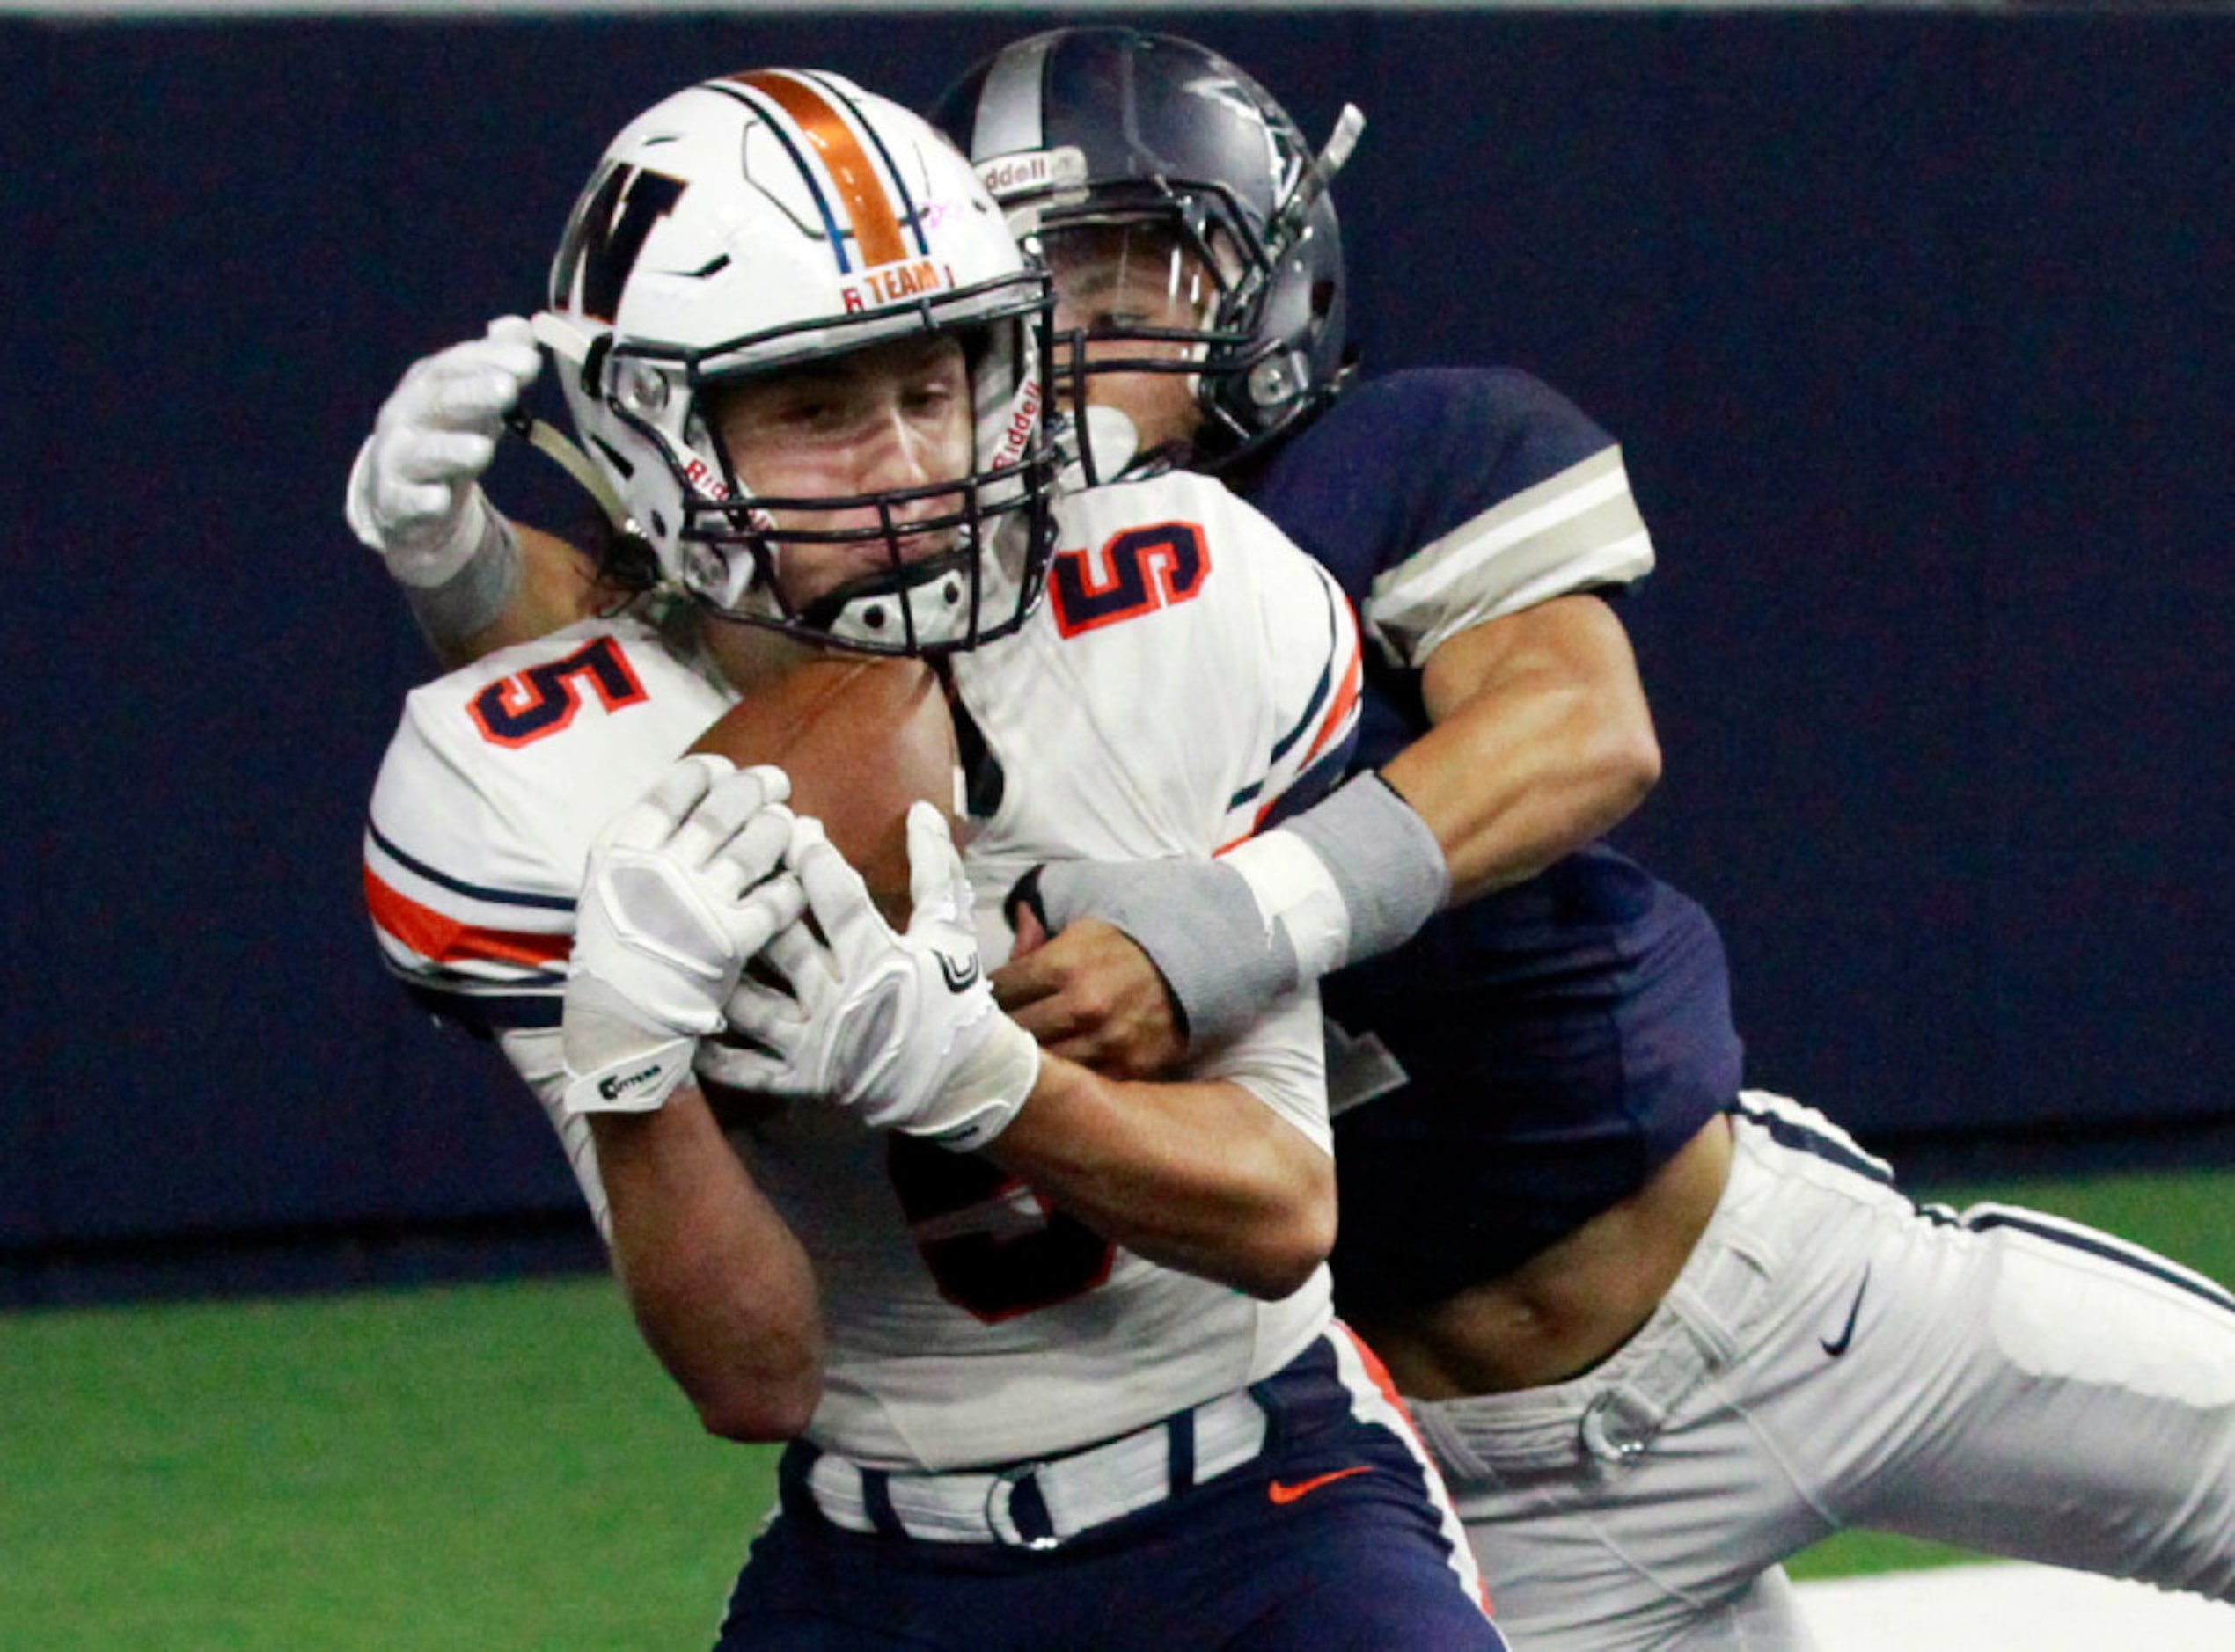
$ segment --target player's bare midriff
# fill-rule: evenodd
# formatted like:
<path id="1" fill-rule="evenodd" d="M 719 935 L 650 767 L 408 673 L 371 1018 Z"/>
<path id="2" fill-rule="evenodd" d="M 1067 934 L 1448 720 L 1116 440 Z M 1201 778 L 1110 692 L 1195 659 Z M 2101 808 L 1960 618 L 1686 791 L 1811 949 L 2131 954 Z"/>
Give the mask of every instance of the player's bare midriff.
<path id="1" fill-rule="evenodd" d="M 1718 1115 L 1631 1197 L 1610 1208 L 1518 1268 L 1429 1308 L 1377 1317 L 1352 1316 L 1351 1323 L 1380 1353 L 1402 1393 L 1421 1399 L 1446 1399 L 1545 1385 L 1576 1376 L 1607 1357 L 1638 1330 L 1667 1292 L 1715 1211 L 1728 1176 L 1733 1144 L 1727 1118 Z"/>

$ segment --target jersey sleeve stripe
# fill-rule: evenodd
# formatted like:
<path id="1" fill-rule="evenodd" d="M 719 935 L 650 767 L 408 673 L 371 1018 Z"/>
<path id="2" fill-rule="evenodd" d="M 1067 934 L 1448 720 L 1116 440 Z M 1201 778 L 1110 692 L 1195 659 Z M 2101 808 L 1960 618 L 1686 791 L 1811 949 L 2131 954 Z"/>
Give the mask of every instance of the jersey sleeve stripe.
<path id="1" fill-rule="evenodd" d="M 1418 669 L 1436 647 L 1456 632 L 1564 594 L 1633 581 L 1649 572 L 1654 560 L 1651 539 L 1630 489 L 1618 447 L 1608 447 L 1483 513 L 1377 576 L 1368 594 L 1364 616 L 1367 630 L 1393 664 Z"/>
<path id="2" fill-rule="evenodd" d="M 1221 855 L 1308 808 L 1328 796 L 1347 776 L 1351 749 L 1347 742 L 1320 760 L 1306 766 L 1286 787 L 1266 799 L 1250 819 L 1246 830 L 1213 848 L 1213 856 Z M 1247 796 L 1236 799 L 1238 808 L 1264 791 L 1262 786 L 1248 789 Z"/>
<path id="3" fill-rule="evenodd" d="M 571 934 L 498 930 L 467 924 L 411 899 L 385 882 L 368 865 L 363 874 L 366 904 L 377 928 L 403 949 L 436 963 L 495 962 L 546 969 L 563 961 L 571 951 Z"/>
<path id="4" fill-rule="evenodd" d="M 1304 755 L 1307 765 L 1336 743 L 1354 723 L 1359 706 L 1362 686 L 1362 653 L 1354 647 L 1350 654 L 1343 679 L 1317 734 Z"/>
<path id="5" fill-rule="evenodd" d="M 1361 680 L 1362 662 L 1359 648 L 1335 612 L 1332 604 L 1342 599 L 1330 583 L 1325 591 L 1329 601 L 1327 662 L 1301 716 L 1272 746 L 1272 763 L 1277 766 L 1297 743 L 1308 735 L 1314 736 L 1305 753 L 1306 761 L 1324 748 L 1357 709 Z"/>
<path id="6" fill-rule="evenodd" d="M 1224 852 L 1281 817 L 1315 803 L 1342 778 L 1361 714 L 1364 656 L 1356 633 L 1337 605 L 1346 601 L 1330 580 L 1323 582 L 1329 633 L 1326 660 L 1302 715 L 1275 742 L 1267 772 L 1235 792 L 1228 800 L 1228 813 L 1251 809 L 1249 829 L 1213 852 Z"/>
<path id="7" fill-rule="evenodd" d="M 399 866 L 431 884 L 475 900 L 496 904 L 527 907 L 570 913 L 576 903 L 571 896 L 549 895 L 479 885 L 446 874 L 401 850 L 372 822 L 367 822 L 367 836 L 370 843 Z"/>
<path id="8" fill-rule="evenodd" d="M 484 1037 L 509 1029 L 555 1028 L 562 1024 L 563 999 L 556 988 L 546 991 L 472 993 L 451 990 L 407 975 L 398 976 L 412 998 L 434 1017 Z"/>

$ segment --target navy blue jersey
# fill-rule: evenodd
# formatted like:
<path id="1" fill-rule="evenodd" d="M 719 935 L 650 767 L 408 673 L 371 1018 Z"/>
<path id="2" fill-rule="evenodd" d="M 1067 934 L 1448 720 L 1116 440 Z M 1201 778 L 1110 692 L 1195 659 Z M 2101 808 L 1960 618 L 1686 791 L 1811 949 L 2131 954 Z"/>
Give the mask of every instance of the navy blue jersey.
<path id="1" fill-rule="evenodd" d="M 1634 1191 L 1737 1093 L 1742 1066 L 1721 941 L 1704 910 L 1608 846 L 1593 844 L 1528 881 L 1440 915 L 1400 950 L 1339 972 L 1323 983 L 1327 1014 L 1338 1029 L 1335 1105 L 1345 1107 L 1345 1082 L 1374 1093 L 1335 1120 L 1344 1207 L 1334 1261 L 1337 1306 L 1352 1312 L 1429 1304 L 1506 1272 Z M 1248 497 L 1338 577 L 1379 647 L 1369 665 L 1359 762 L 1382 762 L 1425 729 L 1418 668 L 1447 635 L 1567 591 L 1620 589 L 1651 567 L 1652 552 L 1611 438 L 1550 387 L 1514 370 L 1451 369 L 1397 373 L 1359 384 L 1239 485 Z"/>

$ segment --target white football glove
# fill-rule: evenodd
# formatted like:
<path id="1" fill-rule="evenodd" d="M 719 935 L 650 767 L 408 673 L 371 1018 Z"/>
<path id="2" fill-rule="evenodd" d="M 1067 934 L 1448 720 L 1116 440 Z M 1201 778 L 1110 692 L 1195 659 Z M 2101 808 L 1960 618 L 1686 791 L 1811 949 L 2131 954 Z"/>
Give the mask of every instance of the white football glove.
<path id="1" fill-rule="evenodd" d="M 374 430 L 358 452 L 348 485 L 345 515 L 359 540 L 382 555 L 393 578 L 407 587 L 423 588 L 444 585 L 477 558 L 494 536 L 509 540 L 509 527 L 488 502 L 477 482 L 494 457 L 504 419 L 540 369 L 542 357 L 526 318 L 510 315 L 491 321 L 485 338 L 461 343 L 414 362 L 380 409 Z"/>
<path id="2" fill-rule="evenodd" d="M 796 924 L 771 940 L 763 955 L 789 983 L 788 993 L 745 976 L 729 1003 L 729 1026 L 760 1048 L 722 1050 L 722 1079 L 771 1095 L 826 1098 L 852 1111 L 872 1128 L 925 1136 L 958 1151 L 979 1149 L 1008 1126 L 1037 1081 L 1041 1054 L 1033 1038 L 995 1006 L 971 925 L 971 894 L 943 816 L 931 804 L 918 802 L 907 816 L 912 912 L 906 932 L 896 933 L 879 913 L 862 881 L 811 818 L 796 821 L 788 862 L 799 877 L 814 925 Z"/>
<path id="3" fill-rule="evenodd" d="M 722 1028 L 723 1009 L 746 960 L 799 917 L 805 903 L 797 879 L 780 867 L 793 832 L 786 774 L 766 765 L 737 771 L 724 758 L 700 753 L 680 760 L 646 795 L 604 830 L 590 853 L 580 903 L 561 1024 L 569 1112 L 656 1110 L 690 1071 L 695 1041 Z"/>

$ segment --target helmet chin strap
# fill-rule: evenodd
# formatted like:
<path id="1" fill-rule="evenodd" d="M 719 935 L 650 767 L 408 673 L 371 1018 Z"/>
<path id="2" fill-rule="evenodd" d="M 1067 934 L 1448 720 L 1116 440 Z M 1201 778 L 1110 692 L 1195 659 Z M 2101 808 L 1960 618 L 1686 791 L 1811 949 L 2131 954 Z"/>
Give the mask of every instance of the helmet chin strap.
<path id="1" fill-rule="evenodd" d="M 962 640 L 971 632 L 974 545 L 965 544 L 939 556 L 881 571 L 838 587 L 803 609 L 798 618 L 802 624 L 828 633 L 834 640 L 871 645 L 884 650 L 943 646 Z"/>

